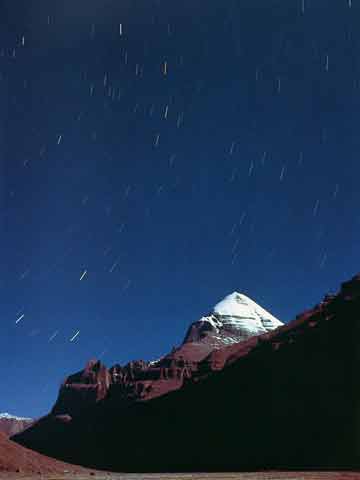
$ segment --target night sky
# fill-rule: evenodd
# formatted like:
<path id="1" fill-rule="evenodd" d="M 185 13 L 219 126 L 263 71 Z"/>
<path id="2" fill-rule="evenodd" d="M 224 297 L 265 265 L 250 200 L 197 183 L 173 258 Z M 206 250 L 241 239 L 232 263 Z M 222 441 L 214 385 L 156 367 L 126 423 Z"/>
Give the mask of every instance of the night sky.
<path id="1" fill-rule="evenodd" d="M 360 162 L 360 0 L 102 0 L 30 1 L 0 0 L 0 285 L 1 385 L 0 410 L 29 417 L 45 414 L 55 401 L 60 382 L 95 356 L 109 366 L 135 359 L 155 359 L 181 342 L 189 324 L 208 312 L 218 300 L 235 290 L 245 293 L 284 322 L 289 321 L 360 270 L 358 258 L 360 234 L 359 194 Z"/>

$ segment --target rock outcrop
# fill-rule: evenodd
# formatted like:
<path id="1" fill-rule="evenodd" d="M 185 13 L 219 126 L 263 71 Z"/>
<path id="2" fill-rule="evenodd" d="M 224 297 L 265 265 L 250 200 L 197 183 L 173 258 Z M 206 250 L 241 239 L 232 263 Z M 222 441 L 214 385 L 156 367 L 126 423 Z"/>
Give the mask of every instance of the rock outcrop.
<path id="1" fill-rule="evenodd" d="M 203 374 L 204 367 L 201 363 L 209 354 L 230 344 L 242 342 L 252 337 L 278 328 L 282 323 L 253 301 L 244 295 L 235 292 L 226 297 L 214 307 L 209 316 L 202 318 L 191 325 L 182 344 L 157 361 L 148 362 L 141 360 L 129 362 L 125 367 L 117 364 L 108 369 L 99 360 L 92 360 L 86 365 L 85 369 L 66 378 L 60 389 L 58 398 L 52 410 L 53 415 L 68 415 L 72 417 L 77 415 L 108 397 L 119 406 L 126 406 L 134 402 L 146 401 L 181 388 L 183 384 L 191 379 Z"/>
<path id="2" fill-rule="evenodd" d="M 86 364 L 85 369 L 66 378 L 60 389 L 57 401 L 52 410 L 53 415 L 75 415 L 84 410 L 92 406 L 106 397 L 111 381 L 111 377 L 107 368 L 99 361 L 92 360 Z"/>
<path id="3" fill-rule="evenodd" d="M 275 330 L 211 352 L 199 363 L 197 374 L 186 381 L 180 389 L 147 401 L 133 402 L 123 408 L 109 396 L 69 422 L 62 422 L 50 415 L 14 438 L 17 442 L 61 459 L 93 467 L 123 471 L 212 471 L 252 469 L 356 469 L 360 468 L 360 386 L 358 375 L 360 364 L 360 350 L 358 346 L 360 331 L 360 275 L 343 284 L 338 295 L 327 296 L 320 304 L 298 316 L 294 321 Z"/>

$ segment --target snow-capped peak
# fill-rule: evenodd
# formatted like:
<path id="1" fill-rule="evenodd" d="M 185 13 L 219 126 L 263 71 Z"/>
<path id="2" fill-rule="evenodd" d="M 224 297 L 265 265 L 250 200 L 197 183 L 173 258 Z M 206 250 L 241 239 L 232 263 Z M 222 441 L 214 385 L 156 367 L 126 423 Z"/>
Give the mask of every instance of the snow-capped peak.
<path id="1" fill-rule="evenodd" d="M 4 413 L 0 413 L 0 419 L 13 420 L 21 421 L 25 421 L 32 420 L 31 418 L 22 417 L 18 417 L 10 414 L 6 412 Z"/>
<path id="2" fill-rule="evenodd" d="M 246 322 L 261 329 L 262 328 L 266 331 L 272 330 L 282 325 L 282 322 L 268 312 L 247 296 L 238 292 L 234 292 L 227 296 L 221 301 L 214 306 L 212 314 L 222 320 L 224 324 L 234 323 L 237 324 L 242 324 Z"/>
<path id="3" fill-rule="evenodd" d="M 282 322 L 268 312 L 247 296 L 238 292 L 233 292 L 214 306 L 211 313 L 192 324 L 185 338 L 184 342 L 205 342 L 213 344 L 216 346 L 226 345 L 246 340 L 250 337 L 266 333 L 283 325 Z"/>

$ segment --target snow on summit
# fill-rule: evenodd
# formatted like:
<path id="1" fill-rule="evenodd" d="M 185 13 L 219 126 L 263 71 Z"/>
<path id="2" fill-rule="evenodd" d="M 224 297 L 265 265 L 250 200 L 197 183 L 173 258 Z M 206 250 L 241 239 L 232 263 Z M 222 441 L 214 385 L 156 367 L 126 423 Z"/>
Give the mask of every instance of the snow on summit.
<path id="1" fill-rule="evenodd" d="M 233 292 L 227 296 L 213 307 L 212 312 L 207 316 L 202 317 L 199 321 L 193 323 L 189 329 L 184 342 L 204 342 L 212 344 L 216 347 L 244 341 L 251 337 L 265 333 L 280 327 L 283 323 L 247 296 L 237 292 Z"/>
<path id="2" fill-rule="evenodd" d="M 274 329 L 282 325 L 280 321 L 248 297 L 237 292 L 234 292 L 227 296 L 213 308 L 213 315 L 217 317 L 223 324 L 235 329 L 243 327 L 257 332 L 261 329 L 264 333 Z"/>

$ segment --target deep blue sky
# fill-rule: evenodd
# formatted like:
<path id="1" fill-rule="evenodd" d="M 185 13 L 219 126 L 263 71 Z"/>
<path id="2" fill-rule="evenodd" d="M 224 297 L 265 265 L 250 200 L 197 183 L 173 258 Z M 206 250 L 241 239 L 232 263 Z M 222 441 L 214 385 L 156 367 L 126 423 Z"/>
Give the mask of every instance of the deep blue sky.
<path id="1" fill-rule="evenodd" d="M 234 290 L 242 291 L 285 322 L 312 305 L 359 270 L 358 254 L 360 235 L 359 197 L 360 53 L 360 1 L 354 0 L 233 0 L 107 0 L 25 1 L 0 1 L 0 285 L 1 385 L 0 410 L 22 415 L 37 416 L 48 412 L 56 397 L 59 384 L 66 375 L 80 369 L 90 357 L 101 357 L 107 365 L 139 358 L 154 359 L 181 342 L 188 324 L 208 312 L 213 304 Z"/>

